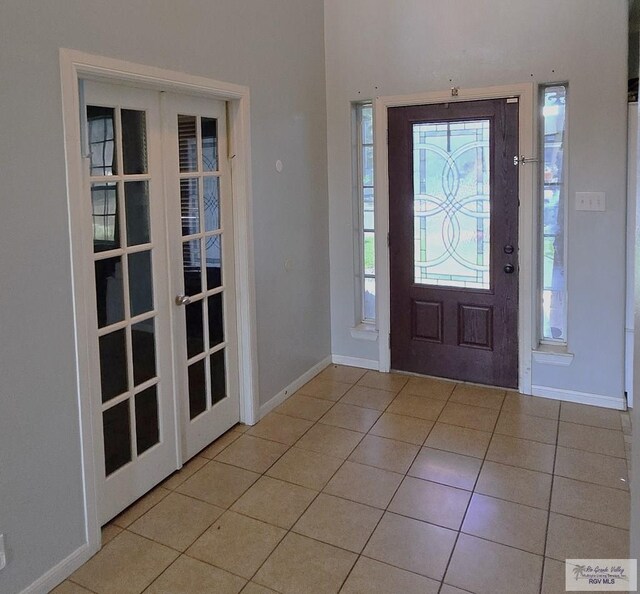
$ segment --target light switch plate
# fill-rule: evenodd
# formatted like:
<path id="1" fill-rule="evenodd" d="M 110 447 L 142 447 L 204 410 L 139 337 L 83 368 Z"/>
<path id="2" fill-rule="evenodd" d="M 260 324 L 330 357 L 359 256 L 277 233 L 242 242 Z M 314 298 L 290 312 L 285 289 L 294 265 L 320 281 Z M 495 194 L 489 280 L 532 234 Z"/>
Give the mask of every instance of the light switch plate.
<path id="1" fill-rule="evenodd" d="M 575 197 L 575 209 L 585 211 L 605 211 L 605 192 L 576 192 Z"/>

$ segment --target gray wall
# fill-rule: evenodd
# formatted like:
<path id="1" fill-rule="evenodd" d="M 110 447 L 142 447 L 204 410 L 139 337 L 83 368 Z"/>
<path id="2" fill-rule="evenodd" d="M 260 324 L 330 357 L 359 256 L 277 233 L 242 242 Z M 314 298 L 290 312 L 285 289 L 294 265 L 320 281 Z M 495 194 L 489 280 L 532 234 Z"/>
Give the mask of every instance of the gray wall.
<path id="1" fill-rule="evenodd" d="M 626 0 L 540 0 L 536 2 L 505 2 L 501 0 L 347 0 L 325 0 L 325 50 L 326 54 L 331 275 L 332 345 L 333 354 L 378 360 L 377 344 L 352 338 L 349 330 L 354 324 L 354 267 L 351 255 L 353 238 L 351 173 L 350 102 L 379 96 L 442 90 L 455 85 L 468 88 L 528 82 L 569 81 L 569 198 L 577 191 L 605 191 L 607 196 L 607 212 L 598 214 L 569 211 L 568 232 L 569 350 L 576 355 L 569 368 L 538 364 L 532 368 L 533 384 L 621 398 L 623 392 L 625 264 L 625 245 L 627 33 L 628 6 Z"/>
<path id="2" fill-rule="evenodd" d="M 8 567 L 0 573 L 0 592 L 18 592 L 79 547 L 84 540 L 71 290 L 70 256 L 58 52 L 61 46 L 246 85 L 251 88 L 254 210 L 260 397 L 262 403 L 330 353 L 330 345 L 323 6 L 321 0 L 182 0 L 178 2 L 143 0 L 58 0 L 51 2 L 28 0 L 3 0 L 0 5 L 0 254 L 0 532 L 6 535 Z M 282 175 L 274 171 L 277 158 L 285 163 Z M 282 262 L 291 257 L 294 269 L 286 273 Z"/>

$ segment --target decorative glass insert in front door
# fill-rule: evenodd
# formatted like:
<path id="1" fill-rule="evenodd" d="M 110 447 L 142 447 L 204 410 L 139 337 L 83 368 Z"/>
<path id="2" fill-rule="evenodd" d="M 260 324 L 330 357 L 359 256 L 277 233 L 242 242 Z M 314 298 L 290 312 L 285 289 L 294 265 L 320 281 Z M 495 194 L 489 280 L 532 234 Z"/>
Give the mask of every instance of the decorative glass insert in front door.
<path id="1" fill-rule="evenodd" d="M 222 266 L 223 234 L 220 212 L 220 172 L 218 156 L 218 121 L 214 118 L 179 114 L 177 118 L 178 122 L 179 192 L 181 208 L 182 248 L 182 263 L 184 290 L 179 305 L 185 305 L 189 407 L 189 417 L 193 420 L 226 397 L 225 364 L 225 337 L 223 303 L 225 289 Z"/>
<path id="2" fill-rule="evenodd" d="M 413 124 L 414 255 L 415 283 L 419 284 L 481 289 L 490 289 L 490 120 L 465 120 Z"/>
<path id="3" fill-rule="evenodd" d="M 158 402 L 158 379 L 156 359 L 156 317 L 152 263 L 154 256 L 150 216 L 150 178 L 147 162 L 147 132 L 146 111 L 89 105 L 86 112 L 90 155 L 90 189 L 92 212 L 95 281 L 105 472 L 107 477 L 132 461 L 161 441 Z"/>

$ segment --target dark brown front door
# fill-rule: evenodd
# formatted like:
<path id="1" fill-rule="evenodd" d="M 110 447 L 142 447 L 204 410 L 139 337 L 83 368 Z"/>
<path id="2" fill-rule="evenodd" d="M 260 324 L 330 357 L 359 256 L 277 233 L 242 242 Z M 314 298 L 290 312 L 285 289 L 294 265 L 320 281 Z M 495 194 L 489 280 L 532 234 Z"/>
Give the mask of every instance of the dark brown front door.
<path id="1" fill-rule="evenodd" d="M 518 169 L 513 162 L 518 150 L 518 100 L 498 99 L 422 106 L 399 107 L 389 109 L 390 266 L 391 270 L 391 365 L 393 369 L 505 387 L 518 387 Z"/>

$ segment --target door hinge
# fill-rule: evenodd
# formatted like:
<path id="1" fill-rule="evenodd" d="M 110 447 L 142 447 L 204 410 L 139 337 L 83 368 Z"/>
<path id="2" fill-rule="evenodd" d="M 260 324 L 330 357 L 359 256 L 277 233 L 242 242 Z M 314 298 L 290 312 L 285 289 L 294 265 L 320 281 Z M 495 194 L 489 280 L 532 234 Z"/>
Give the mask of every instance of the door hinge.
<path id="1" fill-rule="evenodd" d="M 389 333 L 388 336 L 388 347 L 390 351 L 391 348 L 391 333 Z"/>
<path id="2" fill-rule="evenodd" d="M 390 247 L 390 233 L 387 233 L 387 247 Z"/>

